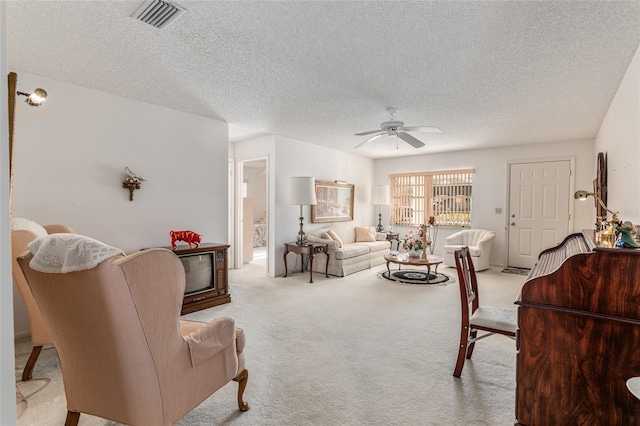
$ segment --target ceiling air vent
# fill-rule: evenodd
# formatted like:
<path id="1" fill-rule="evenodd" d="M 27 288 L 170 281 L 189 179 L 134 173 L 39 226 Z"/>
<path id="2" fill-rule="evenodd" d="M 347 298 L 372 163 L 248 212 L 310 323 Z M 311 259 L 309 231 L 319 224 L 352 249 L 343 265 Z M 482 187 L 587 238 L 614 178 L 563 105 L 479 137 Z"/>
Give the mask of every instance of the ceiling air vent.
<path id="1" fill-rule="evenodd" d="M 186 9 L 168 1 L 160 0 L 150 0 L 142 3 L 141 6 L 130 16 L 160 29 L 164 29 L 165 28 L 186 11 Z"/>

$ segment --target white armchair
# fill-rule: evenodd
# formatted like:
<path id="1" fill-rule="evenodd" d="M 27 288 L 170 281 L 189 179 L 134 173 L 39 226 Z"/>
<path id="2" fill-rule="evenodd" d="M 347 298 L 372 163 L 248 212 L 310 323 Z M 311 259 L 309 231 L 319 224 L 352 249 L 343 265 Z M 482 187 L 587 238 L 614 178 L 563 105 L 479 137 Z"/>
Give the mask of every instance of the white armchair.
<path id="1" fill-rule="evenodd" d="M 456 267 L 454 252 L 466 246 L 470 248 L 469 249 L 474 267 L 476 271 L 486 270 L 489 266 L 490 254 L 493 241 L 496 236 L 495 232 L 482 229 L 465 229 L 447 237 L 444 247 L 444 266 Z"/>

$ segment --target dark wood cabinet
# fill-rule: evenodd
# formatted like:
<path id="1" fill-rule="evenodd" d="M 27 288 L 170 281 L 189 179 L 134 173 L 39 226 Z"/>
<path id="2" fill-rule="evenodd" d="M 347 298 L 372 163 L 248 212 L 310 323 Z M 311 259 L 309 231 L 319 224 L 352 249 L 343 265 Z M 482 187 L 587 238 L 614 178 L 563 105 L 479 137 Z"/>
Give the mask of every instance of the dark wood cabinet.
<path id="1" fill-rule="evenodd" d="M 174 252 L 177 256 L 181 258 L 196 254 L 212 255 L 212 272 L 213 288 L 209 288 L 204 290 L 185 294 L 181 313 L 182 315 L 219 305 L 231 302 L 228 286 L 228 251 L 229 245 L 225 244 L 211 243 L 204 243 L 196 248 L 190 248 L 187 246 L 179 246 L 174 250 L 170 247 L 164 247 Z"/>
<path id="2" fill-rule="evenodd" d="M 526 281 L 516 302 L 519 306 L 517 344 L 516 381 L 516 424 L 532 426 L 539 425 L 640 425 L 640 402 L 626 389 L 626 380 L 640 374 L 640 250 L 609 248 L 595 240 L 593 231 L 570 235 L 559 247 L 543 251 Z"/>

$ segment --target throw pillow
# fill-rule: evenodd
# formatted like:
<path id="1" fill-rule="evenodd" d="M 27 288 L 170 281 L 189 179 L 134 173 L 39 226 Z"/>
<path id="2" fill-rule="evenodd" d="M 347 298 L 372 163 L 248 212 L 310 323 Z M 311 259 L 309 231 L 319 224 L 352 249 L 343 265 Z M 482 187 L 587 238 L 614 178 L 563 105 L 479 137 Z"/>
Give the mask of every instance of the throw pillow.
<path id="1" fill-rule="evenodd" d="M 374 227 L 355 227 L 356 238 L 356 242 L 376 242 L 376 235 Z"/>
<path id="2" fill-rule="evenodd" d="M 343 243 L 340 237 L 332 230 L 328 230 L 327 233 L 330 237 L 333 240 L 338 242 L 338 247 L 341 248 L 343 247 Z"/>

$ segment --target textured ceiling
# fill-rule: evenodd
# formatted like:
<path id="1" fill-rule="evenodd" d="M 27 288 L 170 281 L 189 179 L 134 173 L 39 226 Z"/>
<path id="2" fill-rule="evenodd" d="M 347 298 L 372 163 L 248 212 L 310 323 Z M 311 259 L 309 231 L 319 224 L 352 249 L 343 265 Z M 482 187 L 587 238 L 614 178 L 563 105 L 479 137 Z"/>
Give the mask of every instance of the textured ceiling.
<path id="1" fill-rule="evenodd" d="M 7 1 L 8 69 L 27 72 L 102 91 L 229 122 L 231 141 L 265 134 L 276 134 L 377 158 L 484 147 L 590 138 L 594 137 L 625 72 L 640 43 L 640 1 L 599 2 L 509 1 L 495 2 L 301 1 L 281 2 L 231 1 L 177 1 L 188 11 L 162 31 L 129 17 L 142 2 L 134 1 Z M 367 138 L 353 133 L 376 129 L 389 118 L 386 107 L 393 106 L 407 126 L 439 126 L 443 133 L 411 133 L 427 145 L 417 150 L 391 137 L 382 137 L 355 151 L 353 147 Z"/>

